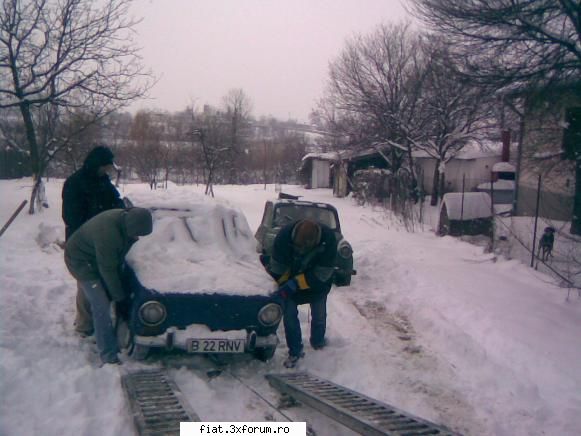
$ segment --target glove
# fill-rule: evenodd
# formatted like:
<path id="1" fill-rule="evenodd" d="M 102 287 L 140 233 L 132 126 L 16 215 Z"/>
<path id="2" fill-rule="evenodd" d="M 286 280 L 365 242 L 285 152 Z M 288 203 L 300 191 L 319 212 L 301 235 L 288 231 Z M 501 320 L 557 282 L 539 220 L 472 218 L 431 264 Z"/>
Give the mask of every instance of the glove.
<path id="1" fill-rule="evenodd" d="M 284 299 L 285 299 L 291 296 L 297 291 L 298 285 L 296 281 L 297 280 L 291 279 L 289 280 L 279 287 L 278 292 L 280 296 Z"/>

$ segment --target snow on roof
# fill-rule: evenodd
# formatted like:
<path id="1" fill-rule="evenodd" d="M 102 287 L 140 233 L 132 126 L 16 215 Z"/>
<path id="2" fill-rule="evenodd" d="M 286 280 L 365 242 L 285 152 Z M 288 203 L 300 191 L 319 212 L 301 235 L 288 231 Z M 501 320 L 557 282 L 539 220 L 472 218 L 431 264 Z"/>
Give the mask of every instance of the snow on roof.
<path id="1" fill-rule="evenodd" d="M 492 170 L 494 172 L 515 172 L 515 167 L 511 164 L 507 162 L 498 162 L 493 165 Z"/>
<path id="2" fill-rule="evenodd" d="M 373 168 L 368 168 L 356 170 L 353 175 L 368 174 L 385 175 L 389 175 L 393 173 L 390 170 L 378 168 L 375 168 L 371 167 Z"/>
<path id="3" fill-rule="evenodd" d="M 302 159 L 302 161 L 305 161 L 309 159 L 313 159 L 328 160 L 333 161 L 338 160 L 339 156 L 337 152 L 313 152 L 306 154 Z"/>
<path id="4" fill-rule="evenodd" d="M 260 263 L 255 249 L 256 241 L 243 213 L 229 205 L 201 195 L 189 193 L 186 197 L 176 199 L 176 191 L 171 192 L 159 190 L 132 196 L 131 200 L 136 206 L 151 208 L 154 219 L 152 234 L 141 238 L 131 249 L 126 259 L 136 273 L 139 280 L 143 286 L 161 292 L 218 293 L 241 295 L 267 295 L 274 290 L 273 281 Z"/>
<path id="5" fill-rule="evenodd" d="M 556 150 L 558 151 L 553 151 L 537 152 L 533 154 L 533 158 L 540 159 L 549 159 L 557 157 L 559 157 L 563 154 L 563 150 Z"/>
<path id="6" fill-rule="evenodd" d="M 487 218 L 491 216 L 491 200 L 489 194 L 482 192 L 469 192 L 465 193 L 448 193 L 443 196 L 442 207 L 446 205 L 447 214 L 450 220 L 468 220 L 480 218 Z"/>
<path id="7" fill-rule="evenodd" d="M 516 183 L 512 180 L 499 180 L 493 183 L 493 189 L 496 190 L 514 190 L 515 184 Z M 490 182 L 485 182 L 485 183 L 478 184 L 477 189 L 490 191 Z"/>
<path id="8" fill-rule="evenodd" d="M 498 157 L 502 154 L 498 151 L 492 150 L 485 150 L 472 149 L 468 150 L 462 150 L 455 155 L 452 159 L 461 160 L 470 160 L 482 158 Z M 434 159 L 425 151 L 421 150 L 417 150 L 412 152 L 412 156 L 415 158 L 425 158 Z"/>

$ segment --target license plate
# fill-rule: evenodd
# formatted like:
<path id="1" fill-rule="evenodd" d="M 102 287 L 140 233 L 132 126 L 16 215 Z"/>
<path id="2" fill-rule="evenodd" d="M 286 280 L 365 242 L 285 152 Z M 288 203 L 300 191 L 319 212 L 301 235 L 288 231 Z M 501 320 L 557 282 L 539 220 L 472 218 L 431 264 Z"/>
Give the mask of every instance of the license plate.
<path id="1" fill-rule="evenodd" d="M 190 339 L 187 344 L 188 352 L 193 353 L 243 353 L 245 343 L 244 339 Z"/>

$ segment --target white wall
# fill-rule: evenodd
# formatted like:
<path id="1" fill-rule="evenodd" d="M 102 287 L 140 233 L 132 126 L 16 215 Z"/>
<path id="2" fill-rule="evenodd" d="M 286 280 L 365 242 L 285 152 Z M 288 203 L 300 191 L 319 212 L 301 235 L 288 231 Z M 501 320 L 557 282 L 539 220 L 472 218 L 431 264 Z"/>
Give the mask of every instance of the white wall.
<path id="1" fill-rule="evenodd" d="M 312 188 L 330 188 L 329 176 L 330 178 L 330 162 L 321 160 L 313 159 L 312 172 Z"/>
<path id="2" fill-rule="evenodd" d="M 465 191 L 472 191 L 481 183 L 490 181 L 492 166 L 501 160 L 500 156 L 494 156 L 490 157 L 481 157 L 473 159 L 454 159 L 446 164 L 445 170 L 446 184 L 446 192 L 461 192 L 463 175 L 465 175 Z M 422 168 L 423 176 L 423 190 L 428 194 L 432 191 L 435 160 L 426 158 L 416 158 L 415 163 Z"/>

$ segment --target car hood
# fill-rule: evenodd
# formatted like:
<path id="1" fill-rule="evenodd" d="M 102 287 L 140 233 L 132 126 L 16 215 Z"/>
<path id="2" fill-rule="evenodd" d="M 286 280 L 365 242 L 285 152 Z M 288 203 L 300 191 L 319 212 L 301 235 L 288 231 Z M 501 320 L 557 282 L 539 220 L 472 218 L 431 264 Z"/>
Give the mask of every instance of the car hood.
<path id="1" fill-rule="evenodd" d="M 255 251 L 255 239 L 243 213 L 230 205 L 204 196 L 194 196 L 190 193 L 183 201 L 175 201 L 175 195 L 170 199 L 162 192 L 157 195 L 150 194 L 146 196 L 131 198 L 135 205 L 148 208 L 152 211 L 154 221 L 152 234 L 142 238 L 132 247 L 127 257 L 127 262 L 135 272 L 140 283 L 146 288 L 162 293 L 210 294 L 215 293 L 247 296 L 260 295 L 269 296 L 275 289 L 275 283 L 262 266 Z"/>

